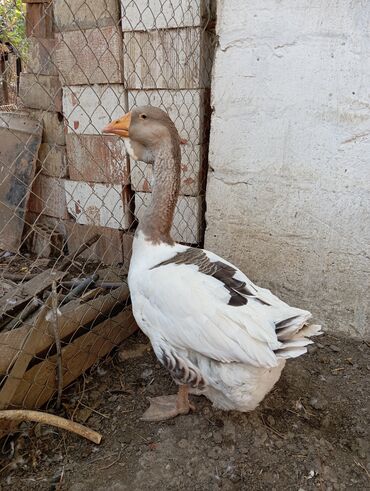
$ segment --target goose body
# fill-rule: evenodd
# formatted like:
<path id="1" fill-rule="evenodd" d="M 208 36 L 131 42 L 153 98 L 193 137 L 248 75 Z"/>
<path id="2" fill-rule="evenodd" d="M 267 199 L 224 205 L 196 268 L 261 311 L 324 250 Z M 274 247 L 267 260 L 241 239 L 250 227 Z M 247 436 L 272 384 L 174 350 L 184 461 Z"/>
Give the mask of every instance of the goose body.
<path id="1" fill-rule="evenodd" d="M 135 234 L 128 279 L 135 320 L 150 340 L 156 356 L 179 385 L 178 396 L 158 397 L 153 400 L 143 419 L 158 420 L 187 413 L 192 407 L 188 399 L 188 391 L 206 396 L 218 408 L 226 410 L 251 411 L 256 408 L 278 380 L 288 358 L 294 358 L 306 353 L 311 337 L 321 333 L 321 326 L 309 325 L 310 312 L 289 306 L 266 289 L 257 286 L 235 266 L 212 252 L 175 243 L 170 234 L 179 189 L 180 161 L 179 135 L 167 114 L 157 108 L 146 106 L 135 109 L 120 119 L 109 124 L 104 131 L 130 139 L 126 149 L 133 157 L 154 164 L 154 174 L 152 204 L 147 210 Z"/>
<path id="2" fill-rule="evenodd" d="M 178 383 L 188 384 L 196 394 L 202 394 L 209 398 L 217 408 L 228 410 L 249 411 L 254 409 L 279 379 L 287 358 L 297 357 L 306 352 L 306 346 L 312 342 L 305 336 L 319 334 L 319 326 L 303 327 L 311 316 L 309 312 L 289 306 L 267 290 L 254 285 L 239 269 L 211 252 L 181 245 L 152 244 L 140 230 L 135 237 L 128 281 L 131 293 L 134 316 L 139 326 L 149 338 L 157 357 Z M 197 259 L 208 265 L 212 274 L 216 264 L 220 268 L 225 265 L 230 276 L 223 281 L 210 274 L 202 272 L 203 267 L 197 264 Z M 250 295 L 234 291 L 234 304 L 229 304 L 233 294 L 226 287 L 231 284 L 234 279 L 236 285 L 245 284 L 244 288 Z"/>

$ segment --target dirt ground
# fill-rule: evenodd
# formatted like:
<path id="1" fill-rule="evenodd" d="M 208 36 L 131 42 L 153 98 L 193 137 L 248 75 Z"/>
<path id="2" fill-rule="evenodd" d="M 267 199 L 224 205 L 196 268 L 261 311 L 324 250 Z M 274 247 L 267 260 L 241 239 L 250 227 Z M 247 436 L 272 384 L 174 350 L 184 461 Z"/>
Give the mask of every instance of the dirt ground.
<path id="1" fill-rule="evenodd" d="M 26 426 L 16 438 L 9 438 L 1 445 L 0 490 L 66 490 L 70 491 L 137 490 L 287 490 L 306 491 L 314 489 L 327 490 L 370 490 L 369 385 L 370 363 L 369 344 L 325 336 L 305 356 L 289 361 L 280 381 L 256 411 L 246 414 L 214 410 L 205 398 L 192 397 L 198 408 L 195 413 L 162 423 L 141 422 L 140 416 L 148 405 L 148 396 L 176 393 L 176 387 L 155 359 L 143 334 L 137 333 L 124 344 L 124 356 L 134 356 L 126 361 L 120 361 L 117 354 L 91 372 L 64 393 L 64 414 L 102 433 L 104 442 L 98 446 L 71 434 L 40 426 Z"/>

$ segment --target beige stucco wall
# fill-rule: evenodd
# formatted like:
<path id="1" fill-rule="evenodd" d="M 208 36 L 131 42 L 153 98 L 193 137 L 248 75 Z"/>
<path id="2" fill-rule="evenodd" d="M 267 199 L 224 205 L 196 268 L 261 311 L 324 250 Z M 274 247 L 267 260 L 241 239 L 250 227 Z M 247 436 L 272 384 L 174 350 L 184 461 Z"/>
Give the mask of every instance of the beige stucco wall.
<path id="1" fill-rule="evenodd" d="M 300 0 L 261 0 L 257 2 L 242 2 L 238 0 L 218 0 L 218 34 L 219 38 L 212 83 L 212 103 L 214 110 L 212 120 L 207 198 L 207 225 L 205 246 L 240 266 L 254 281 L 269 288 L 291 304 L 310 309 L 328 330 L 359 337 L 370 337 L 369 307 L 370 299 L 370 86 L 370 3 L 359 0 Z"/>

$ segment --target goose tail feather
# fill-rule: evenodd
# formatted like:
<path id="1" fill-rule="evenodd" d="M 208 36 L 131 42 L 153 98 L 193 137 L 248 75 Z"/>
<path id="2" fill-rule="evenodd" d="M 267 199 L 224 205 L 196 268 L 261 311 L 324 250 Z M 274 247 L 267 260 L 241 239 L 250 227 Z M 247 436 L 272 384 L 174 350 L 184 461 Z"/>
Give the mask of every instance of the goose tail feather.
<path id="1" fill-rule="evenodd" d="M 281 346 L 275 351 L 275 355 L 279 358 L 287 359 L 290 358 L 295 358 L 307 352 L 307 346 L 314 342 L 309 338 L 323 334 L 321 325 L 307 323 L 311 316 L 310 312 L 302 311 L 298 315 L 282 320 L 276 324 L 276 332 L 278 340 L 281 342 Z"/>

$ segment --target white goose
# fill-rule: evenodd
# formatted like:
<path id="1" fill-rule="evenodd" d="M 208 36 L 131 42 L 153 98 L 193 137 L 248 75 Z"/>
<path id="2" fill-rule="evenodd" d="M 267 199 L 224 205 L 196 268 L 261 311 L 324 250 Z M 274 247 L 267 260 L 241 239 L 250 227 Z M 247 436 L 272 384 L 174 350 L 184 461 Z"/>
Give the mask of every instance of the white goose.
<path id="1" fill-rule="evenodd" d="M 225 410 L 251 411 L 256 408 L 278 380 L 287 359 L 306 354 L 310 336 L 321 334 L 321 326 L 306 324 L 311 316 L 310 312 L 289 306 L 270 292 L 253 284 L 238 268 L 211 252 L 174 243 L 170 234 L 180 181 L 180 140 L 177 130 L 167 114 L 158 108 L 145 106 L 135 108 L 121 118 L 108 124 L 103 131 L 124 137 L 129 154 L 134 158 L 154 165 L 152 192 L 152 201 L 136 231 L 128 280 L 131 293 L 133 312 L 138 325 L 150 339 L 156 355 L 179 386 L 178 395 L 152 398 L 150 408 L 143 414 L 143 419 L 157 421 L 188 413 L 193 408 L 188 398 L 189 391 L 207 396 L 217 408 Z"/>

